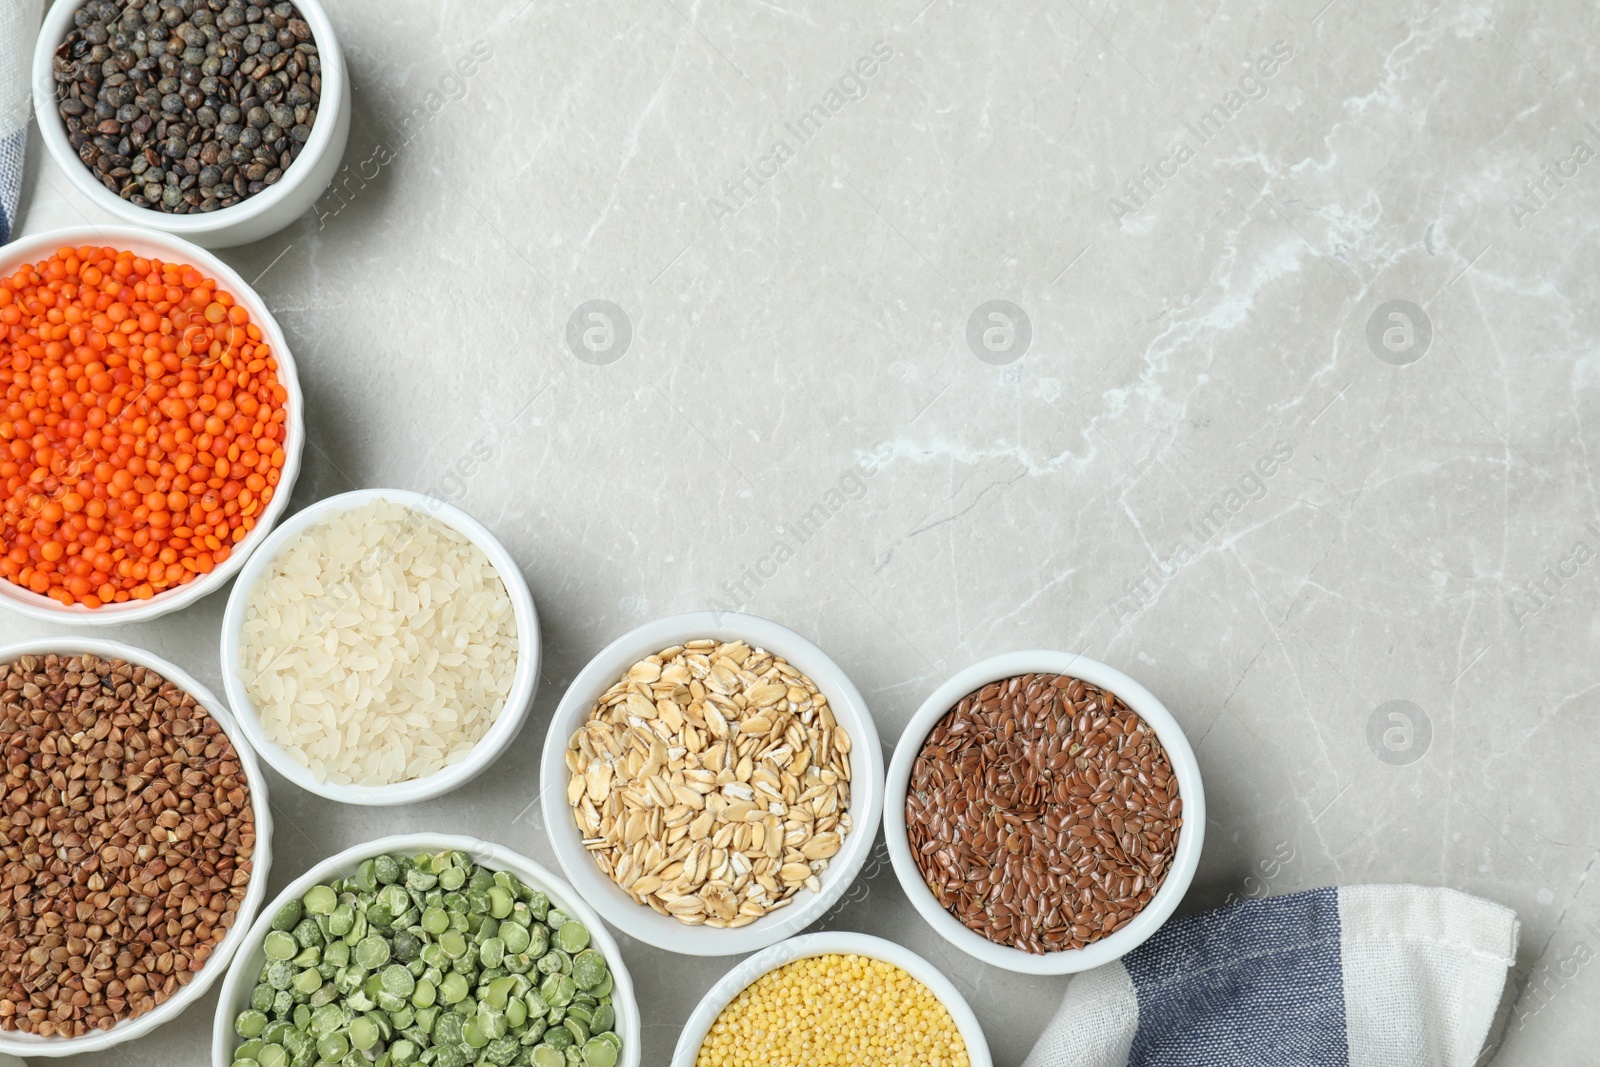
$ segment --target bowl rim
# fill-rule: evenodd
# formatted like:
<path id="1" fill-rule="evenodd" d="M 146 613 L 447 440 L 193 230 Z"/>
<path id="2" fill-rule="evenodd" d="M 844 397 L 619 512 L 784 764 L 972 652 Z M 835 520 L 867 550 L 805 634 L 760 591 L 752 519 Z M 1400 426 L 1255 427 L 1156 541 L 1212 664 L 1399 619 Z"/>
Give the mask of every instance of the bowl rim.
<path id="1" fill-rule="evenodd" d="M 1174 913 L 1193 879 L 1203 846 L 1206 816 L 1204 792 L 1197 759 L 1180 725 L 1158 698 L 1122 671 L 1081 654 L 1051 650 L 1021 650 L 989 657 L 961 670 L 934 690 L 911 718 L 897 743 L 886 779 L 884 831 L 892 865 L 903 890 L 922 918 L 954 947 L 984 963 L 1024 974 L 1053 975 L 1076 973 L 1114 961 L 1144 942 Z M 994 681 L 1029 673 L 1067 674 L 1114 693 L 1153 728 L 1171 760 L 1183 802 L 1184 819 L 1172 865 L 1155 896 L 1125 927 L 1085 947 L 1038 955 L 996 944 L 964 926 L 944 909 L 924 883 L 911 854 L 905 820 L 905 801 L 912 764 L 932 726 L 965 696 Z"/>
<path id="2" fill-rule="evenodd" d="M 44 16 L 32 56 L 32 96 L 37 127 L 48 152 L 76 190 L 125 224 L 157 229 L 179 238 L 210 235 L 258 219 L 292 197 L 307 180 L 313 167 L 309 163 L 325 153 L 336 136 L 337 119 L 348 88 L 345 81 L 343 54 L 337 33 L 320 0 L 294 0 L 302 16 L 310 26 L 321 63 L 322 88 L 316 121 L 301 153 L 277 183 L 235 205 L 204 214 L 174 215 L 130 204 L 90 177 L 90 172 L 73 151 L 59 114 L 50 107 L 56 96 L 53 55 L 67 37 L 72 17 L 86 0 L 55 0 Z"/>
<path id="3" fill-rule="evenodd" d="M 685 956 L 723 956 L 747 953 L 773 945 L 819 919 L 838 902 L 858 874 L 874 844 L 883 811 L 884 762 L 876 726 L 867 703 L 843 669 L 817 645 L 780 624 L 758 616 L 722 611 L 689 611 L 652 620 L 617 637 L 596 653 L 568 686 L 550 721 L 541 760 L 541 803 L 547 835 L 564 874 L 607 921 L 631 937 Z M 618 680 L 634 662 L 671 645 L 698 638 L 739 639 L 780 656 L 807 675 L 828 698 L 838 722 L 848 731 L 852 744 L 852 829 L 821 877 L 821 893 L 802 889 L 790 904 L 736 930 L 683 925 L 631 900 L 590 858 L 569 812 L 565 755 L 568 740 L 597 697 Z"/>
<path id="4" fill-rule="evenodd" d="M 241 572 L 228 597 L 221 628 L 221 660 L 224 688 L 235 708 L 244 735 L 257 754 L 280 775 L 307 792 L 341 803 L 366 806 L 398 805 L 431 799 L 457 788 L 486 770 L 515 739 L 529 713 L 540 677 L 541 651 L 538 612 L 522 571 L 507 549 L 483 524 L 459 508 L 439 498 L 408 490 L 366 487 L 317 500 L 278 525 Z M 264 733 L 256 707 L 238 673 L 242 660 L 242 632 L 251 592 L 260 578 L 290 540 L 331 514 L 355 509 L 376 500 L 387 500 L 424 513 L 467 536 L 489 559 L 511 598 L 518 628 L 517 663 L 503 709 L 464 759 L 427 777 L 385 785 L 343 785 L 317 781 Z"/>
<path id="5" fill-rule="evenodd" d="M 614 980 L 613 1003 L 616 1007 L 623 1048 L 616 1067 L 639 1067 L 643 1027 L 632 979 L 619 944 L 595 912 L 572 887 L 542 865 L 506 846 L 465 835 L 420 832 L 387 836 L 351 846 L 317 863 L 290 883 L 262 908 L 244 940 L 250 950 L 241 950 L 230 965 L 219 992 L 212 1028 L 211 1060 L 216 1067 L 231 1067 L 234 1010 L 255 980 L 246 964 L 264 939 L 273 917 L 284 903 L 342 871 L 354 869 L 362 860 L 382 854 L 452 850 L 469 853 L 478 864 L 497 870 L 506 869 L 531 886 L 546 892 L 565 914 L 584 923 L 606 959 Z"/>
<path id="6" fill-rule="evenodd" d="M 217 590 L 242 569 L 287 509 L 300 469 L 304 441 L 304 398 L 293 356 L 281 328 L 260 294 L 215 254 L 176 235 L 140 227 L 118 226 L 85 226 L 56 229 L 19 238 L 0 249 L 0 274 L 7 274 L 24 263 L 33 264 L 62 247 L 111 247 L 156 256 L 167 262 L 186 262 L 214 278 L 248 308 L 253 321 L 259 325 L 279 364 L 278 377 L 287 392 L 284 447 L 285 459 L 274 494 L 248 536 L 234 546 L 227 561 L 188 583 L 156 594 L 150 600 L 115 603 L 91 610 L 80 605 L 67 606 L 0 578 L 0 607 L 35 620 L 88 627 L 111 626 L 152 619 L 185 608 Z"/>
<path id="7" fill-rule="evenodd" d="M 877 936 L 845 931 L 826 931 L 789 938 L 753 955 L 733 967 L 706 993 L 684 1024 L 674 1051 L 670 1067 L 694 1067 L 701 1043 L 723 1010 L 738 994 L 762 976 L 795 960 L 830 954 L 855 954 L 895 964 L 929 988 L 950 1014 L 966 1044 L 970 1067 L 992 1067 L 992 1057 L 980 1023 L 964 996 L 946 976 L 928 960 L 904 946 Z"/>
<path id="8" fill-rule="evenodd" d="M 249 786 L 256 836 L 249 886 L 231 925 L 199 972 L 170 999 L 141 1016 L 118 1023 L 110 1031 L 97 1031 L 75 1038 L 44 1037 L 0 1030 L 0 1053 L 24 1058 L 69 1056 L 100 1051 L 144 1036 L 182 1014 L 193 1002 L 203 997 L 229 967 L 232 958 L 245 939 L 266 894 L 271 868 L 273 818 L 265 777 L 249 745 L 242 741 L 236 719 L 229 706 L 183 668 L 150 651 L 118 641 L 68 634 L 57 637 L 37 638 L 0 646 L 0 663 L 10 664 L 23 655 L 75 655 L 87 653 L 106 658 L 118 658 L 154 671 L 192 695 L 218 723 L 234 747 Z"/>

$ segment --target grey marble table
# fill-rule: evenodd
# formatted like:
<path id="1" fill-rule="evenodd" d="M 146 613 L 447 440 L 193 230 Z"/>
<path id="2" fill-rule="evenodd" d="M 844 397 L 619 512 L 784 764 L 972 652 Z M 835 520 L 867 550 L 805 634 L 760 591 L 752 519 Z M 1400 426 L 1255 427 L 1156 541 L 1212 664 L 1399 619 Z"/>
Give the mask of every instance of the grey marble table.
<path id="1" fill-rule="evenodd" d="M 546 683 L 520 741 L 490 774 L 446 798 L 397 810 L 334 809 L 274 778 L 274 890 L 329 852 L 393 831 L 472 831 L 554 864 L 537 803 L 536 757 L 561 688 L 606 641 L 644 619 L 721 602 L 786 622 L 827 648 L 868 696 L 887 748 L 940 678 L 985 655 L 1032 645 L 1080 650 L 1131 672 L 1165 700 L 1195 742 L 1212 806 L 1205 857 L 1184 909 L 1327 884 L 1407 882 L 1450 885 L 1515 907 L 1524 925 L 1519 961 L 1489 1056 L 1502 1065 L 1579 1063 L 1600 1044 L 1600 822 L 1596 822 L 1600 356 L 1596 354 L 1600 117 L 1592 98 L 1600 14 L 1587 0 L 1177 0 L 1173 3 L 754 0 L 332 0 L 357 85 L 347 172 L 314 212 L 272 239 L 224 253 L 275 309 L 302 370 L 311 440 L 294 504 L 359 486 L 397 486 L 446 494 L 487 523 L 521 561 L 545 622 Z M 1001 1065 L 1019 1065 L 1066 984 L 989 970 L 956 954 L 916 917 L 885 864 L 826 923 L 900 940 L 944 969 L 974 1004 Z M 647 1024 L 645 1063 L 662 1065 L 696 1000 L 733 961 L 687 959 L 624 940 Z M 219 594 L 178 615 L 113 634 L 172 658 L 218 689 Z M 150 1067 L 206 1062 L 214 997 L 153 1036 L 74 1064 Z M 22 232 L 103 221 L 32 145 Z M 595 299 L 615 305 L 608 331 L 565 336 L 575 310 Z M 47 629 L 6 615 L 0 639 Z M 868 479 L 850 473 L 872 451 L 887 457 Z"/>

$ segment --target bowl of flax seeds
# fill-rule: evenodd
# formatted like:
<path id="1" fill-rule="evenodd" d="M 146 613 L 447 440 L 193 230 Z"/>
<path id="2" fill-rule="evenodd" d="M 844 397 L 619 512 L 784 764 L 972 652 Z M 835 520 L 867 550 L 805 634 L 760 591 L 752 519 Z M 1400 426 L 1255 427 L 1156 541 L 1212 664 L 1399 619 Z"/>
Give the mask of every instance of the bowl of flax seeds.
<path id="1" fill-rule="evenodd" d="M 1074 653 L 1024 650 L 987 659 L 955 675 L 928 697 L 903 734 L 887 773 L 884 831 L 898 878 L 919 913 L 950 943 L 984 962 L 1023 973 L 1058 974 L 1086 970 L 1120 957 L 1148 938 L 1172 914 L 1191 881 L 1200 855 L 1205 821 L 1203 788 L 1193 751 L 1176 720 L 1153 694 L 1117 669 Z"/>

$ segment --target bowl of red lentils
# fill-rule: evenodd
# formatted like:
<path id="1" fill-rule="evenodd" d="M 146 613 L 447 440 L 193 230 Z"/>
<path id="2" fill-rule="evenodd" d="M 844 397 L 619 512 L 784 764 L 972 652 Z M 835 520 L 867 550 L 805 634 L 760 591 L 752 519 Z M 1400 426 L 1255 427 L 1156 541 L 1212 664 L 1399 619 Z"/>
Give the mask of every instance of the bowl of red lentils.
<path id="1" fill-rule="evenodd" d="M 185 607 L 222 586 L 236 573 L 287 507 L 304 440 L 301 391 L 284 336 L 265 304 L 244 280 L 217 257 L 180 238 L 135 228 L 102 227 L 50 232 L 11 243 L 0 253 L 0 549 L 0 605 L 35 619 L 84 625 L 110 625 L 145 620 Z"/>
<path id="2" fill-rule="evenodd" d="M 1178 721 L 1150 691 L 1119 670 L 1076 653 L 1025 650 L 986 659 L 956 674 L 931 694 L 904 730 L 886 775 L 885 838 L 899 882 L 922 917 L 953 945 L 984 963 L 1023 973 L 1064 975 L 1117 960 L 1150 937 L 1176 910 L 1197 869 L 1205 826 L 1205 802 L 1198 764 Z"/>
<path id="3" fill-rule="evenodd" d="M 682 1029 L 671 1067 L 812 1067 L 816 1064 L 852 1067 L 913 1063 L 923 1067 L 992 1067 L 992 1060 L 979 1022 L 961 994 L 944 974 L 919 955 L 893 942 L 860 933 L 830 931 L 791 938 L 753 955 L 732 969 L 707 993 Z"/>

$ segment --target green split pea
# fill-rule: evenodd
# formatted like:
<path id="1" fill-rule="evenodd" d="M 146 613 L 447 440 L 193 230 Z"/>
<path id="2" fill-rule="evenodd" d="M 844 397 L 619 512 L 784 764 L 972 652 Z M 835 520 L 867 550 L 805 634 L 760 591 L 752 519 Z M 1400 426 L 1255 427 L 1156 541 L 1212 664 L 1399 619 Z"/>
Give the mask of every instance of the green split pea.
<path id="1" fill-rule="evenodd" d="M 622 1045 L 612 1001 L 613 979 L 604 956 L 589 946 L 590 930 L 552 906 L 546 894 L 523 884 L 508 872 L 485 870 L 461 852 L 377 857 L 364 861 L 351 877 L 312 888 L 275 914 L 262 946 L 265 959 L 248 1006 L 234 1020 L 240 1039 L 231 1067 L 615 1067 Z"/>

